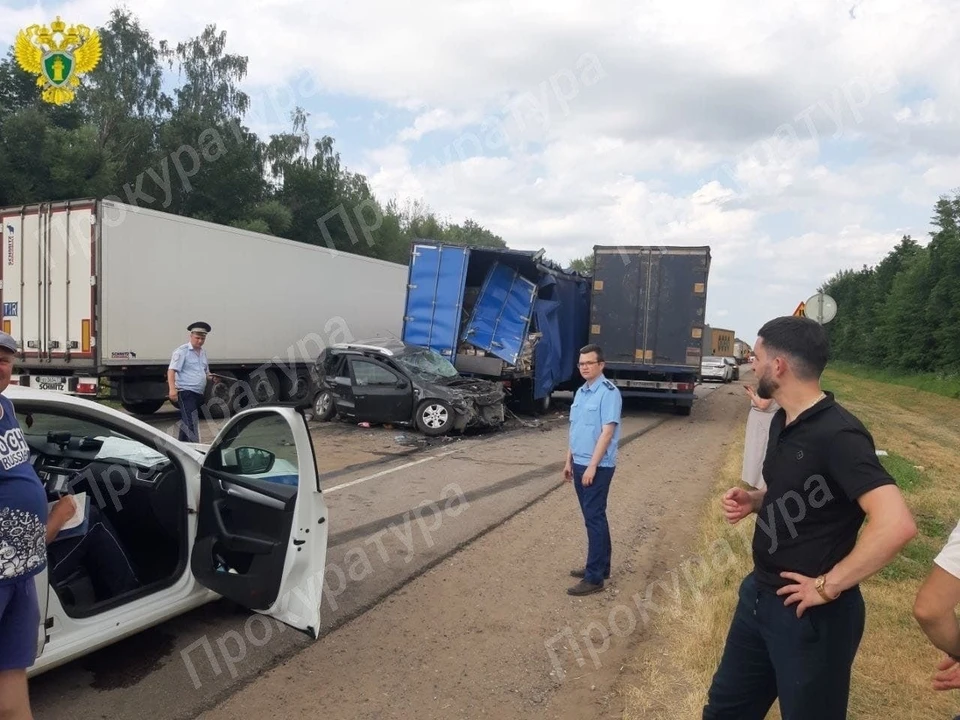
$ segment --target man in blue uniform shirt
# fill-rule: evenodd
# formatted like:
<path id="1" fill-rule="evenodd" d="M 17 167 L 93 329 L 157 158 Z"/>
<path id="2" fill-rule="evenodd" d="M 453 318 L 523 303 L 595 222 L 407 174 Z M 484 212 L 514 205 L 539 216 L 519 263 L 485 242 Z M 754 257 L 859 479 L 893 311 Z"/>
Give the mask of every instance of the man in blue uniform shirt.
<path id="1" fill-rule="evenodd" d="M 198 418 L 200 406 L 203 402 L 207 379 L 211 379 L 206 352 L 203 348 L 207 333 L 211 331 L 211 326 L 205 322 L 196 322 L 188 326 L 189 341 L 174 350 L 168 369 L 168 393 L 170 401 L 179 403 L 181 419 L 178 440 L 190 442 L 199 442 Z"/>
<path id="2" fill-rule="evenodd" d="M 571 576 L 581 578 L 580 582 L 566 591 L 572 595 L 585 595 L 603 590 L 605 580 L 610 574 L 612 548 L 606 512 L 607 498 L 615 467 L 619 440 L 622 403 L 621 394 L 615 385 L 603 376 L 604 362 L 602 350 L 598 345 L 587 345 L 580 351 L 579 370 L 586 383 L 576 392 L 571 411 L 568 449 L 563 479 L 573 482 L 584 518 L 588 539 L 588 554 L 585 568 L 571 571 Z"/>

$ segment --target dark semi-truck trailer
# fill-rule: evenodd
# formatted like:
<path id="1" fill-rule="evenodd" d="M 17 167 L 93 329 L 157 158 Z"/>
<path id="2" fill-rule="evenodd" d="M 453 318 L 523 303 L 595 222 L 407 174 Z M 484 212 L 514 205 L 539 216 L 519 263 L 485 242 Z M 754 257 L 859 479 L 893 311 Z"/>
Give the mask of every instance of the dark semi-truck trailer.
<path id="1" fill-rule="evenodd" d="M 589 341 L 602 347 L 606 362 L 605 376 L 618 386 L 623 396 L 658 399 L 668 403 L 680 414 L 688 415 L 693 407 L 695 386 L 699 382 L 708 280 L 711 256 L 709 247 L 649 246 L 595 246 L 590 315 Z"/>

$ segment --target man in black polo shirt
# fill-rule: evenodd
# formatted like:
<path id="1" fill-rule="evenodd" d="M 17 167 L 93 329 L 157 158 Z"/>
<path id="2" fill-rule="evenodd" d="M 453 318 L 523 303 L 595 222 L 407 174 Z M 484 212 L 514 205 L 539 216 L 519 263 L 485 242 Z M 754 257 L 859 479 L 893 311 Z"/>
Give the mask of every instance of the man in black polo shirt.
<path id="1" fill-rule="evenodd" d="M 752 551 L 755 569 L 744 578 L 724 651 L 703 712 L 704 720 L 763 720 L 776 698 L 784 720 L 842 720 L 846 719 L 851 669 L 863 632 L 866 612 L 858 584 L 884 567 L 916 534 L 915 523 L 894 481 L 878 461 L 872 437 L 860 421 L 820 388 L 820 377 L 829 356 L 825 329 L 810 318 L 781 317 L 761 327 L 755 350 L 759 397 L 775 399 L 780 406 L 772 421 L 763 468 L 766 490 L 730 489 L 722 500 L 725 516 L 731 524 L 757 512 Z"/>

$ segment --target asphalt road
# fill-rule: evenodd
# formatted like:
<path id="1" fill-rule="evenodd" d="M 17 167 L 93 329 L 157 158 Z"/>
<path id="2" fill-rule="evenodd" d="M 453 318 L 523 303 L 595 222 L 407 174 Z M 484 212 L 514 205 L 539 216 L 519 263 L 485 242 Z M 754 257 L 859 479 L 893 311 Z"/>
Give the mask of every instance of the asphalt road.
<path id="1" fill-rule="evenodd" d="M 396 440 L 397 431 L 385 430 L 379 435 L 356 428 L 316 424 L 317 458 L 342 457 L 340 470 L 320 462 L 330 514 L 330 534 L 322 604 L 322 634 L 333 630 L 403 588 L 405 584 L 559 486 L 566 440 L 566 418 L 561 416 L 549 423 L 452 442 L 438 441 L 397 451 L 377 448 L 385 434 Z M 36 720 L 131 719 L 147 714 L 155 720 L 191 719 L 269 668 L 313 642 L 306 635 L 220 601 L 180 617 L 31 680 L 31 696 Z M 627 444 L 662 422 L 696 422 L 692 419 L 626 405 L 621 442 Z M 325 447 L 342 446 L 352 433 L 360 449 L 357 453 L 325 452 Z M 698 386 L 697 396 L 705 397 L 723 385 Z M 212 654 L 208 656 L 201 647 L 205 637 Z M 173 422 L 163 415 L 155 423 Z"/>

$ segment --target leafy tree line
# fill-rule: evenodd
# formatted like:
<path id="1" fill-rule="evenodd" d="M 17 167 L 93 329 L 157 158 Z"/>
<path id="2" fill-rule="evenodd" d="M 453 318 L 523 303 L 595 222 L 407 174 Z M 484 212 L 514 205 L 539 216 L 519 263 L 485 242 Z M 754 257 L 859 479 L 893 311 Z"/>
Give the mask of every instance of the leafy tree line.
<path id="1" fill-rule="evenodd" d="M 594 258 L 592 254 L 572 259 L 569 265 L 570 269 L 579 272 L 589 274 L 593 272 Z"/>
<path id="2" fill-rule="evenodd" d="M 247 58 L 226 52 L 226 33 L 210 25 L 198 36 L 175 46 L 154 39 L 127 9 L 115 9 L 100 32 L 103 54 L 98 66 L 85 78 L 73 103 L 59 107 L 42 102 L 35 78 L 21 69 L 11 53 L 0 62 L 0 207 L 86 197 L 118 199 L 128 203 L 406 264 L 411 240 L 417 238 L 506 248 L 504 240 L 469 218 L 459 224 L 439 219 L 421 200 L 401 207 L 394 201 L 383 204 L 373 194 L 364 175 L 345 169 L 329 135 L 312 141 L 308 133 L 308 114 L 298 107 L 292 114 L 290 131 L 261 139 L 242 123 L 251 101 L 240 85 L 248 70 Z M 164 68 L 178 72 L 179 83 L 170 95 L 164 89 Z"/>
<path id="3" fill-rule="evenodd" d="M 960 372 L 960 195 L 940 197 L 935 206 L 929 244 L 923 247 L 908 235 L 876 266 L 840 271 L 818 290 L 833 296 L 839 306 L 836 318 L 826 325 L 831 341 L 831 353 L 834 358 L 901 372 L 929 372 L 952 375 Z"/>

